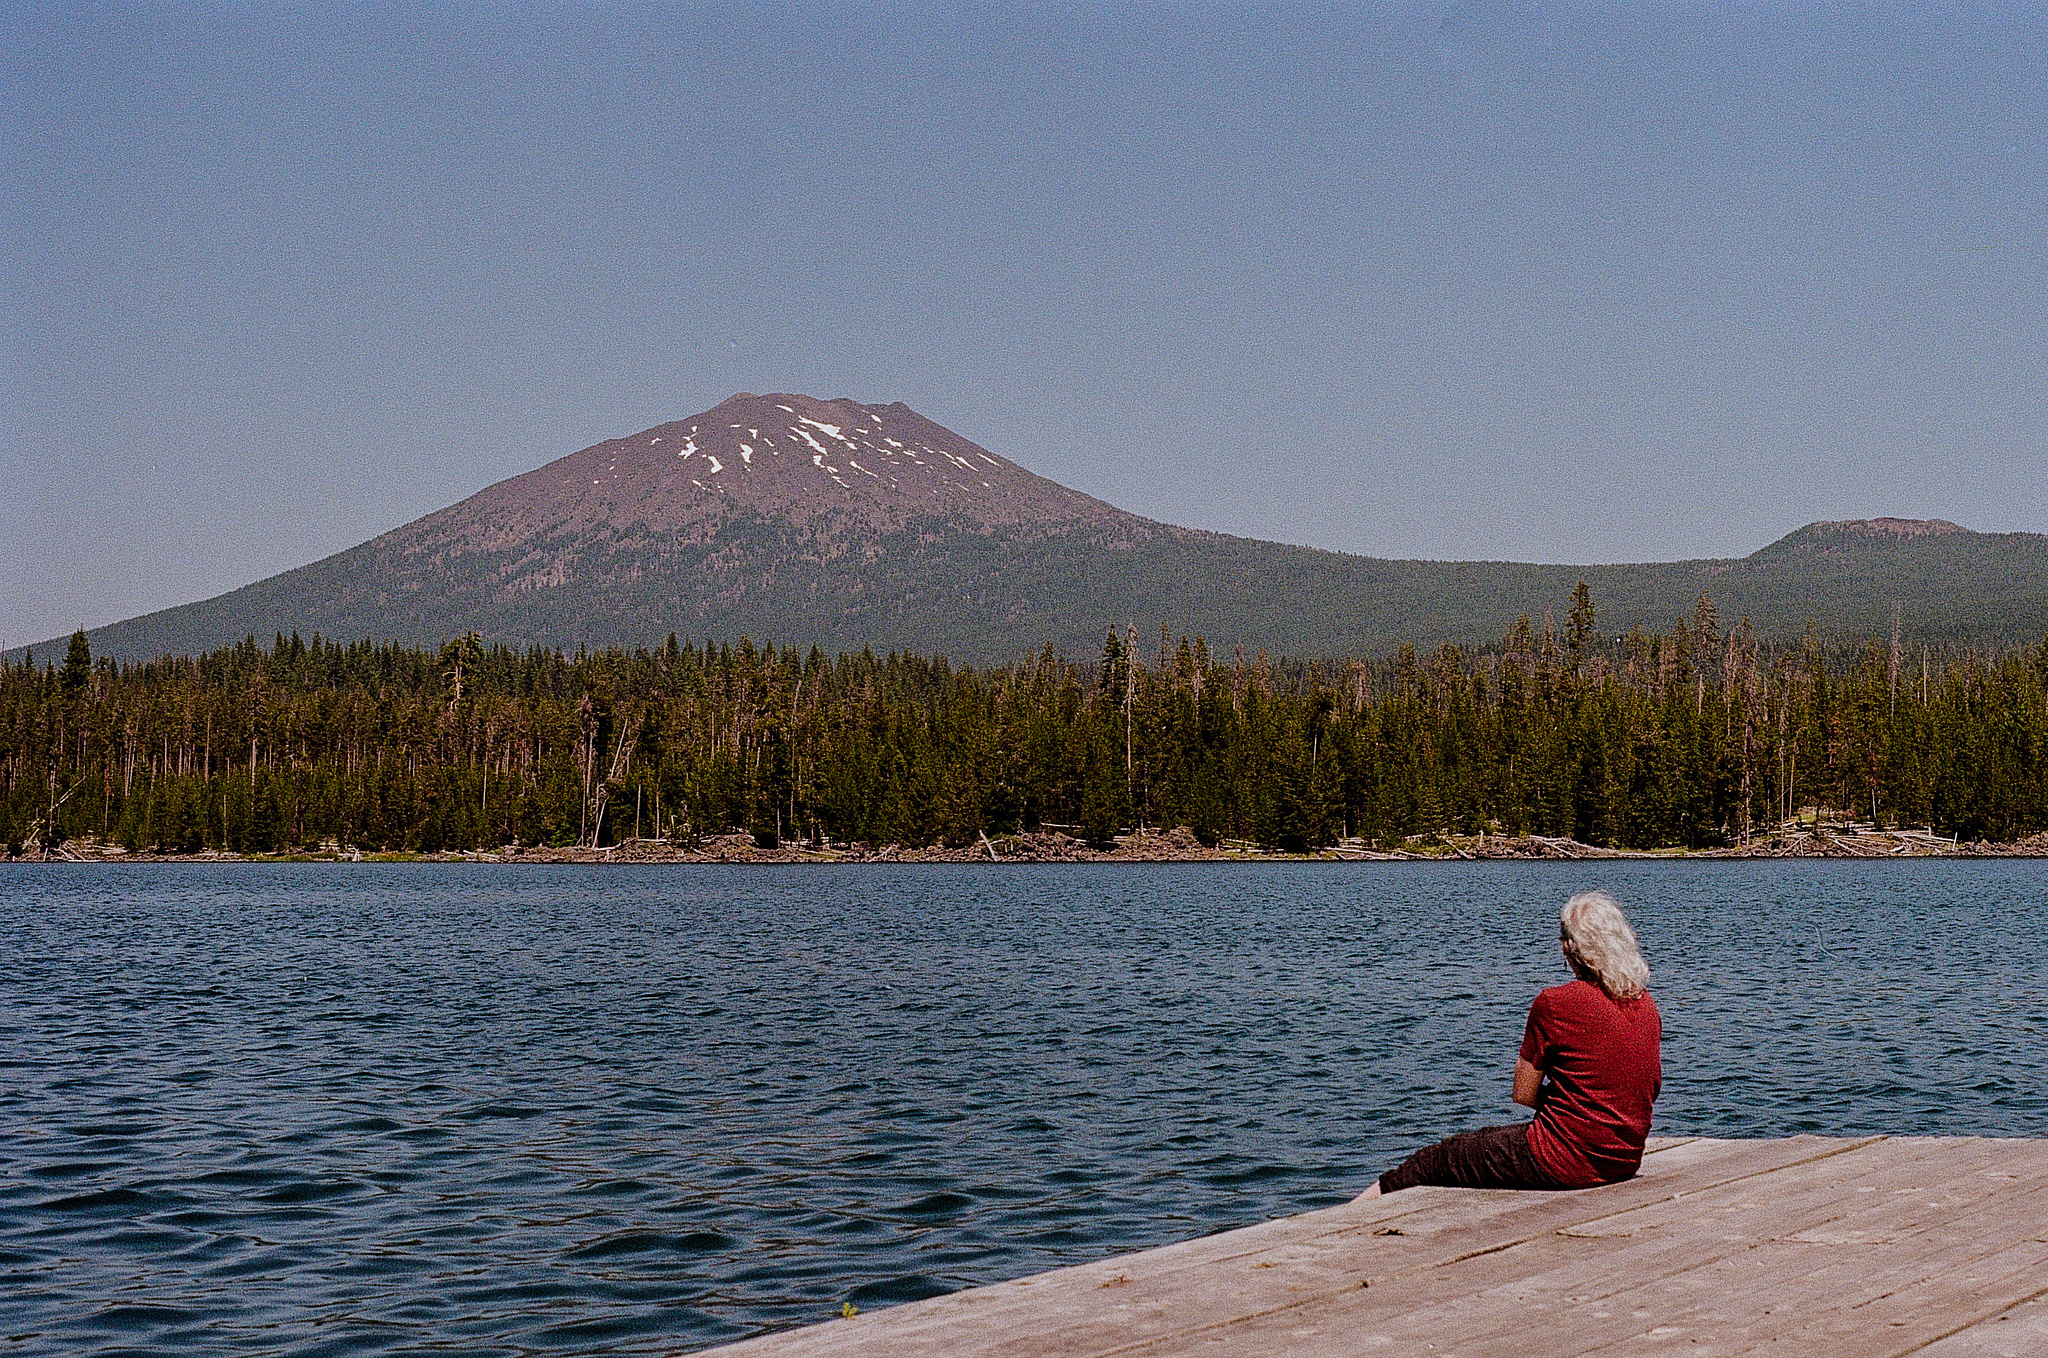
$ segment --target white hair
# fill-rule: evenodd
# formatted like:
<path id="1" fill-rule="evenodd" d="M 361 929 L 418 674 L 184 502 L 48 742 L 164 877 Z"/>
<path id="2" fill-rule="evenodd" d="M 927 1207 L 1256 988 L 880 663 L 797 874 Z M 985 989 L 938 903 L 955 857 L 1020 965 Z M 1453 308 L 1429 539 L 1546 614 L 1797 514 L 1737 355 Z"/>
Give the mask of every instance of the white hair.
<path id="1" fill-rule="evenodd" d="M 1560 930 L 1569 961 L 1615 999 L 1632 999 L 1644 994 L 1651 974 L 1636 937 L 1622 913 L 1619 902 L 1607 892 L 1598 890 L 1575 893 L 1560 910 Z"/>

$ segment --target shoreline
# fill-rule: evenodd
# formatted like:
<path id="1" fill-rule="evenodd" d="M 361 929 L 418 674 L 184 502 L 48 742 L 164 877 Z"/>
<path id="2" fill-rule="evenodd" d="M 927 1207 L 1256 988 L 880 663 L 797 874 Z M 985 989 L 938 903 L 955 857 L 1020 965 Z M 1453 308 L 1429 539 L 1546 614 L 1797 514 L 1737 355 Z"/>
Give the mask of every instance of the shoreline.
<path id="1" fill-rule="evenodd" d="M 506 845 L 497 850 L 395 851 L 357 849 L 328 842 L 317 851 L 259 853 L 207 849 L 193 853 L 132 852 L 97 840 L 68 842 L 51 851 L 35 850 L 4 861 L 13 863 L 432 862 L 530 864 L 930 864 L 1404 862 L 1630 860 L 1682 860 L 1978 858 L 2048 858 L 2048 831 L 2013 842 L 1960 842 L 1917 830 L 1877 830 L 1867 826 L 1788 825 L 1741 845 L 1704 849 L 1614 849 L 1563 838 L 1536 836 L 1440 836 L 1388 850 L 1354 839 L 1311 852 L 1286 853 L 1231 839 L 1205 847 L 1185 828 L 1164 833 L 1142 829 L 1117 838 L 1113 848 L 1102 848 L 1051 830 L 983 838 L 967 847 L 848 844 L 820 846 L 793 844 L 764 849 L 745 833 L 704 836 L 688 847 L 659 840 L 635 839 L 604 847 Z"/>

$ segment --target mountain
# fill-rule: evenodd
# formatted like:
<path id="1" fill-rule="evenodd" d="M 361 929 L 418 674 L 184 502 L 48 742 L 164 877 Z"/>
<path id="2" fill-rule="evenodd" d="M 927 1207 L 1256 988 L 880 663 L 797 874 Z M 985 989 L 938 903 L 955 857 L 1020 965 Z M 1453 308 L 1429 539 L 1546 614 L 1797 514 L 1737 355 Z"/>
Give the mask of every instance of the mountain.
<path id="1" fill-rule="evenodd" d="M 853 650 L 905 648 L 977 663 L 1007 660 L 1049 643 L 1073 657 L 1094 653 L 1108 627 L 1137 626 L 1304 657 L 1379 653 L 1400 642 L 1486 644 L 1518 614 L 1563 613 L 1575 582 L 1589 583 L 1603 632 L 1668 628 L 1710 590 L 1726 624 L 1748 615 L 1765 636 L 1798 635 L 1811 621 L 1837 642 L 1891 631 L 1894 609 L 1914 642 L 1997 644 L 2039 640 L 2048 629 L 2048 535 L 1974 533 L 1947 522 L 1886 519 L 1809 525 L 1743 559 L 1593 566 L 1387 560 L 1320 551 L 1155 523 L 1051 482 L 900 405 L 741 393 L 700 415 L 585 448 L 329 558 L 216 597 L 103 627 L 89 634 L 95 652 L 134 659 L 207 650 L 281 632 L 430 644 L 473 630 L 489 641 L 561 647 L 658 644 L 670 633 Z"/>

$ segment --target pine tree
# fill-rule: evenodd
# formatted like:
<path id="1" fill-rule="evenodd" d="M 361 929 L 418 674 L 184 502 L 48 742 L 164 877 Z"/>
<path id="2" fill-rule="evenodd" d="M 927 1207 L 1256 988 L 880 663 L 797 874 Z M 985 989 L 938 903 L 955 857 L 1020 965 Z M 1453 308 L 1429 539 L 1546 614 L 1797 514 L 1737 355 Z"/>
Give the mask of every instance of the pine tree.
<path id="1" fill-rule="evenodd" d="M 61 688 L 67 700 L 75 700 L 84 690 L 91 679 L 92 669 L 91 649 L 85 632 L 81 630 L 74 633 L 70 641 L 67 657 L 60 673 Z"/>
<path id="2" fill-rule="evenodd" d="M 1574 588 L 1565 637 L 1567 654 L 1572 670 L 1581 677 L 1585 677 L 1585 666 L 1597 637 L 1595 628 L 1596 613 L 1589 586 L 1581 580 Z"/>

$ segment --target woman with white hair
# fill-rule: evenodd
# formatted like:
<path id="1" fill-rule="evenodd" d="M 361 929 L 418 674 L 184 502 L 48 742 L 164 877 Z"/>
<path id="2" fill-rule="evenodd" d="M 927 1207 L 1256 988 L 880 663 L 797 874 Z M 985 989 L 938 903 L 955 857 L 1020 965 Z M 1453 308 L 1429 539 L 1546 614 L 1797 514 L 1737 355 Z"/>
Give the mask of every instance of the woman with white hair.
<path id="1" fill-rule="evenodd" d="M 1602 890 L 1572 895 L 1560 912 L 1560 946 L 1577 979 L 1540 992 L 1531 1005 L 1513 1080 L 1513 1100 L 1536 1111 L 1532 1122 L 1467 1131 L 1416 1152 L 1360 1195 L 1362 1200 L 1417 1185 L 1557 1190 L 1587 1187 L 1631 1178 L 1639 1166 L 1661 1080 L 1661 1018 L 1646 988 L 1650 971 L 1616 899 Z"/>

